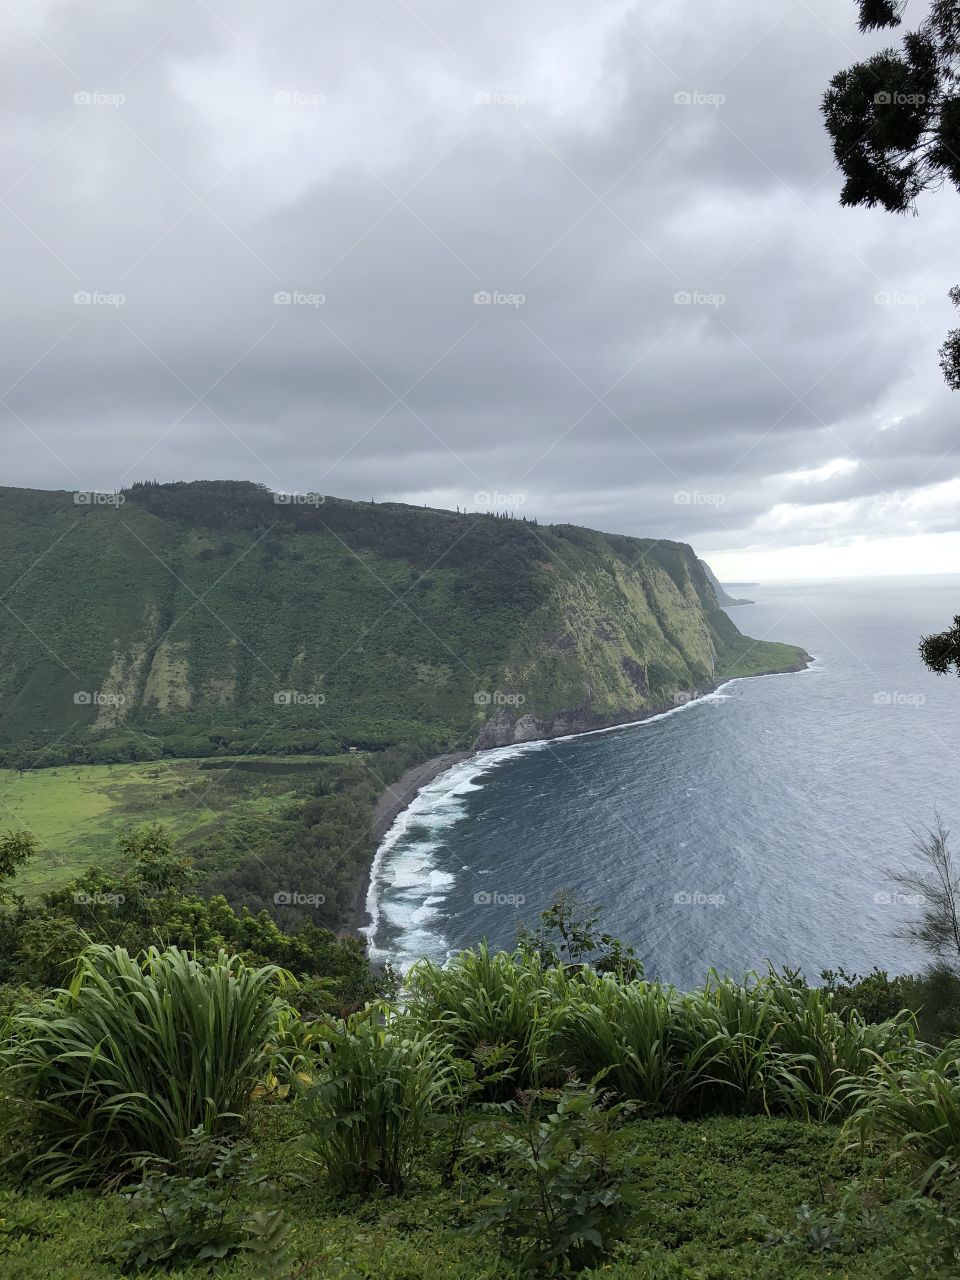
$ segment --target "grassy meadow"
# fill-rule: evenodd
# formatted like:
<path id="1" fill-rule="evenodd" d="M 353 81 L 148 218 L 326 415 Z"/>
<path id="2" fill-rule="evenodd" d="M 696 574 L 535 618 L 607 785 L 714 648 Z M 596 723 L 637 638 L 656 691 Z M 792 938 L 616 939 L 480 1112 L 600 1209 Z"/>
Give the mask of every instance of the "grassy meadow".
<path id="1" fill-rule="evenodd" d="M 19 873 L 14 888 L 29 898 L 64 885 L 94 868 L 112 869 L 117 833 L 127 828 L 160 821 L 171 831 L 179 847 L 188 851 L 223 833 L 224 826 L 248 818 L 282 814 L 296 804 L 322 768 L 344 758 L 300 756 L 282 759 L 250 756 L 106 765 L 71 765 L 28 771 L 0 769 L 0 828 L 29 829 L 37 836 L 41 852 Z"/>

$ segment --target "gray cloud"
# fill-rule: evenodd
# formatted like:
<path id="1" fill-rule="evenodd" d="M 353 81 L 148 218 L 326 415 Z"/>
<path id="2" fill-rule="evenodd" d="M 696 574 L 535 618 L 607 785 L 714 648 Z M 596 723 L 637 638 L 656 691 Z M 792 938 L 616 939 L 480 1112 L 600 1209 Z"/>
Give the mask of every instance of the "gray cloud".
<path id="1" fill-rule="evenodd" d="M 951 530 L 942 487 L 960 471 L 960 417 L 940 378 L 935 351 L 954 319 L 945 291 L 955 280 L 955 195 L 929 198 L 918 221 L 837 208 L 838 184 L 817 106 L 831 73 L 868 49 L 854 28 L 855 6 L 750 2 L 706 16 L 686 0 L 580 6 L 536 0 L 526 5 L 360 2 L 333 13 L 302 5 L 149 4 L 99 15 L 76 3 L 25 5 L 6 10 L 1 268 L 8 285 L 0 345 L 5 483 L 50 487 L 109 487 L 143 477 L 247 476 L 281 487 L 471 506 L 480 490 L 519 495 L 527 512 L 635 534 L 689 538 L 706 554 L 759 544 L 771 547 Z"/>

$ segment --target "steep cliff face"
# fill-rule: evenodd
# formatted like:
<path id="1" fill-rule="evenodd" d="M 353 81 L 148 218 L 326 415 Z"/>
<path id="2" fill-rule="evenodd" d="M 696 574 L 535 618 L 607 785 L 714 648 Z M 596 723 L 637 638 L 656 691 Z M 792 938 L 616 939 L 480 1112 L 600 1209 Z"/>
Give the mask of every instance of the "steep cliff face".
<path id="1" fill-rule="evenodd" d="M 747 640 L 727 617 L 693 551 L 683 544 L 625 538 L 572 527 L 304 495 L 304 501 L 282 501 L 261 486 L 234 482 L 136 486 L 108 502 L 77 502 L 73 494 L 0 489 L 0 596 L 7 605 L 0 620 L 0 751 L 9 762 L 142 758 L 162 754 L 200 755 L 245 751 L 331 751 L 405 741 L 440 750 L 523 740 L 640 718 L 731 675 L 796 668 L 806 657 L 792 646 Z"/>
<path id="2" fill-rule="evenodd" d="M 549 600 L 530 620 L 525 657 L 512 656 L 508 669 L 512 685 L 483 714 L 476 745 L 488 747 L 576 733 L 637 720 L 677 706 L 715 688 L 720 681 L 736 676 L 803 669 L 809 656 L 794 646 L 752 640 L 743 636 L 719 606 L 711 578 L 690 548 L 682 544 L 656 544 L 565 529 L 556 531 L 589 555 L 558 555 L 551 570 L 555 575 Z M 528 684 L 535 692 L 531 699 L 523 694 Z"/>
<path id="3" fill-rule="evenodd" d="M 754 603 L 751 599 L 735 598 L 729 595 L 709 566 L 705 561 L 701 560 L 699 562 L 706 576 L 713 587 L 719 603 L 722 607 L 727 608 L 742 605 L 748 605 Z"/>

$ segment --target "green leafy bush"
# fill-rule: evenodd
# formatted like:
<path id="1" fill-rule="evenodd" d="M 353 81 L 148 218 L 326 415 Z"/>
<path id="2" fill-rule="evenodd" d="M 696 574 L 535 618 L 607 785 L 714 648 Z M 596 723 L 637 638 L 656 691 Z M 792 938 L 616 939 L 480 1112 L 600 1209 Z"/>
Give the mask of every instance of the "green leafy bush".
<path id="1" fill-rule="evenodd" d="M 643 981 L 623 984 L 613 977 L 582 973 L 575 994 L 548 1010 L 545 1055 L 559 1067 L 572 1069 L 584 1078 L 593 1078 L 602 1072 L 607 1083 L 624 1096 L 641 1103 L 656 1114 L 682 1110 L 687 1099 L 693 1097 L 709 1078 L 711 1044 L 706 1038 L 699 1047 L 681 1024 L 679 1003 L 671 989 Z"/>
<path id="2" fill-rule="evenodd" d="M 622 981 L 584 971 L 562 1000 L 547 1010 L 543 1058 L 554 1069 L 571 1068 L 587 1079 L 600 1072 L 624 1096 L 643 1103 L 652 1113 L 689 1115 L 706 1112 L 785 1114 L 805 1118 L 829 1119 L 844 1110 L 850 1077 L 860 1078 L 871 1070 L 878 1054 L 909 1055 L 913 1042 L 909 1015 L 878 1025 L 867 1025 L 854 1012 L 844 1017 L 833 1011 L 830 994 L 775 974 L 741 983 L 712 974 L 702 990 L 684 994 L 655 983 Z"/>
<path id="3" fill-rule="evenodd" d="M 448 1103 L 454 1079 L 452 1067 L 433 1036 L 420 1034 L 382 1005 L 373 1005 L 341 1022 L 330 1020 L 313 1024 L 313 1047 L 319 1058 L 318 1079 L 303 1088 L 301 1100 L 306 1130 L 305 1144 L 309 1159 L 324 1166 L 335 1184 L 342 1192 L 367 1191 L 380 1186 L 397 1193 L 406 1185 L 432 1115 Z"/>
<path id="4" fill-rule="evenodd" d="M 818 1202 L 801 1204 L 795 1211 L 793 1223 L 785 1229 L 773 1226 L 765 1215 L 755 1215 L 754 1222 L 764 1236 L 764 1248 L 775 1254 L 783 1266 L 789 1259 L 790 1273 L 803 1272 L 810 1258 L 819 1258 L 828 1264 L 844 1259 L 844 1271 L 859 1256 L 874 1254 L 874 1275 L 877 1280 L 954 1280 L 960 1272 L 960 1206 L 955 1198 L 935 1198 L 910 1191 L 889 1201 L 855 1180 L 836 1199 L 822 1194 Z"/>
<path id="5" fill-rule="evenodd" d="M 243 1251 L 255 1256 L 264 1274 L 276 1274 L 282 1260 L 286 1229 L 282 1209 L 246 1211 L 237 1202 L 241 1191 L 260 1186 L 264 1180 L 253 1177 L 254 1156 L 246 1144 L 212 1138 L 199 1127 L 182 1144 L 179 1162 L 144 1160 L 141 1183 L 130 1193 L 133 1233 L 118 1245 L 114 1257 L 125 1273 L 191 1265 L 212 1268 L 224 1259 Z"/>
<path id="6" fill-rule="evenodd" d="M 867 1078 L 850 1089 L 850 1101 L 854 1109 L 845 1126 L 847 1137 L 859 1141 L 878 1136 L 893 1141 L 896 1155 L 921 1174 L 922 1182 L 960 1182 L 960 1041 L 953 1041 L 934 1059 L 920 1060 L 908 1066 L 879 1058 Z"/>
<path id="7" fill-rule="evenodd" d="M 522 927 L 518 942 L 519 949 L 534 953 L 545 966 L 563 965 L 576 970 L 586 965 L 599 973 L 614 973 L 626 980 L 643 978 L 644 969 L 633 947 L 624 944 L 620 939 L 601 928 L 602 909 L 594 903 L 581 901 L 572 890 L 558 890 L 548 908 L 540 914 L 540 924 L 534 929 Z"/>
<path id="8" fill-rule="evenodd" d="M 4 1089 L 27 1110 L 34 1149 L 25 1166 L 30 1177 L 57 1186 L 88 1183 L 101 1184 L 128 1177 L 137 1157 L 147 1154 L 176 1160 L 182 1141 L 198 1127 L 214 1137 L 242 1131 L 252 1092 L 267 1064 L 266 1048 L 283 1006 L 277 987 L 289 975 L 271 965 L 256 970 L 225 954 L 205 965 L 174 947 L 162 952 L 152 948 L 135 960 L 123 949 L 96 946 L 83 953 L 71 985 L 12 1019 L 8 1041 L 0 1052 Z"/>
<path id="9" fill-rule="evenodd" d="M 891 978 L 886 971 L 876 968 L 865 976 L 847 973 L 843 969 L 822 971 L 821 979 L 834 998 L 834 1007 L 841 1012 L 855 1010 L 866 1022 L 879 1022 L 893 1018 L 901 1011 L 908 1010 L 915 1016 L 919 1036 L 925 1041 L 942 1047 L 951 1040 L 960 1037 L 960 974 L 948 963 L 936 962 L 920 975 L 897 975 Z"/>
<path id="10" fill-rule="evenodd" d="M 522 1272 L 537 1275 L 565 1273 L 600 1263 L 615 1241 L 621 1238 L 631 1214 L 632 1198 L 624 1184 L 628 1168 L 637 1155 L 617 1141 L 616 1131 L 630 1115 L 631 1107 L 602 1092 L 596 1084 L 584 1085 L 571 1079 L 559 1090 L 532 1090 L 519 1093 L 515 1100 L 489 1106 L 498 1115 L 477 1127 L 467 1148 L 467 1166 L 473 1158 L 484 1169 L 497 1160 L 497 1170 L 488 1176 L 488 1189 L 471 1229 L 476 1233 L 495 1230 Z"/>
<path id="11" fill-rule="evenodd" d="M 460 952 L 444 969 L 426 960 L 416 965 L 408 974 L 408 1007 L 410 1016 L 423 1032 L 437 1032 L 458 1059 L 469 1060 L 484 1046 L 495 1045 L 510 1053 L 510 1084 L 498 1083 L 489 1096 L 505 1097 L 510 1088 L 534 1086 L 540 1082 L 547 1011 L 565 999 L 572 981 L 561 966 L 546 967 L 539 956 L 530 952 L 493 952 L 483 943 L 477 949 Z"/>

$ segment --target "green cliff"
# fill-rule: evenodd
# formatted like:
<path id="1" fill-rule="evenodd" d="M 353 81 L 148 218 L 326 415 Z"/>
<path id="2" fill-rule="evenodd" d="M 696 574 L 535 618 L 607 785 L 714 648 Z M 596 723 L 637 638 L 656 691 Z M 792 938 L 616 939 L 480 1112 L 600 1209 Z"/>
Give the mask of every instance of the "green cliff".
<path id="1" fill-rule="evenodd" d="M 682 544 L 608 535 L 581 528 L 407 506 L 276 495 L 261 486 L 239 481 L 136 485 L 108 501 L 61 492 L 0 489 L 0 748 L 6 763 L 145 759 L 161 753 L 175 756 L 375 749 L 401 740 L 427 750 L 492 745 L 641 718 L 734 676 L 800 668 L 807 656 L 793 646 L 747 639 L 726 616 L 694 551 Z"/>

